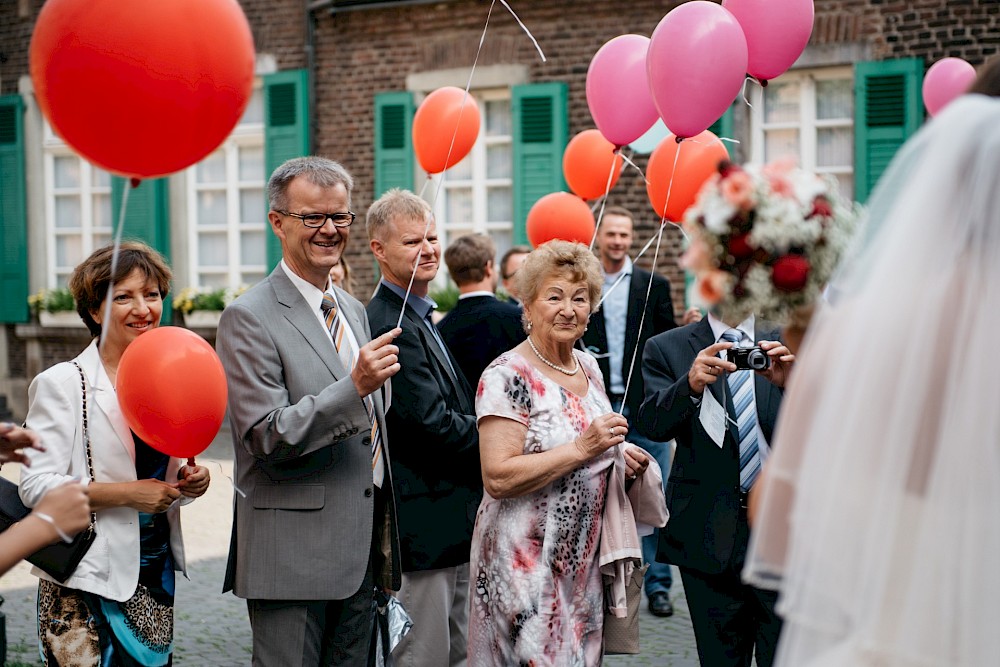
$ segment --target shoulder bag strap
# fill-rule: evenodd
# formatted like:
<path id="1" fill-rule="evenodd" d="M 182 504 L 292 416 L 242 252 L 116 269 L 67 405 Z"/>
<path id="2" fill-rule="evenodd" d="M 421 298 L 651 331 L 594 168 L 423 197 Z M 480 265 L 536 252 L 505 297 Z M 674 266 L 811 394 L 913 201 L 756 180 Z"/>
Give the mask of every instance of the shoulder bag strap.
<path id="1" fill-rule="evenodd" d="M 89 476 L 92 481 L 96 481 L 93 466 L 88 424 L 88 417 L 86 379 L 85 375 L 79 363 L 74 360 L 70 362 L 77 368 L 79 373 L 81 382 L 82 402 L 82 418 L 83 438 L 85 449 Z M 93 527 L 96 521 L 96 514 L 91 512 L 91 527 Z"/>

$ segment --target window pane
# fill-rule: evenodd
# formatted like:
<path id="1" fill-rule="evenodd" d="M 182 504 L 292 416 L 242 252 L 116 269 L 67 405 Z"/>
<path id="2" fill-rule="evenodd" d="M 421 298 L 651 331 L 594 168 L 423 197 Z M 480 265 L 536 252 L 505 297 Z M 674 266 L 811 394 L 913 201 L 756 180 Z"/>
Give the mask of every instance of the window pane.
<path id="1" fill-rule="evenodd" d="M 461 162 L 451 168 L 447 172 L 447 181 L 468 180 L 472 178 L 472 153 L 470 152 Z"/>
<path id="2" fill-rule="evenodd" d="M 838 182 L 840 193 L 846 200 L 851 201 L 853 200 L 853 194 L 854 178 L 852 174 L 837 174 L 836 178 Z"/>
<path id="3" fill-rule="evenodd" d="M 224 191 L 203 191 L 198 193 L 198 224 L 205 225 L 225 224 L 227 220 L 227 213 L 226 196 Z"/>
<path id="4" fill-rule="evenodd" d="M 512 170 L 512 145 L 505 143 L 487 146 L 487 178 L 511 178 Z"/>
<path id="5" fill-rule="evenodd" d="M 492 187 L 488 189 L 487 212 L 487 221 L 492 222 L 509 222 L 513 219 L 512 206 L 512 195 L 510 187 L 505 186 L 503 187 Z"/>
<path id="6" fill-rule="evenodd" d="M 81 201 L 79 196 L 75 195 L 57 195 L 54 197 L 55 203 L 55 228 L 75 228 L 79 229 L 82 225 Z"/>
<path id="7" fill-rule="evenodd" d="M 266 274 L 254 272 L 245 272 L 241 274 L 241 278 L 240 280 L 242 285 L 251 286 L 259 282 L 264 279 L 265 275 Z"/>
<path id="8" fill-rule="evenodd" d="M 509 99 L 505 100 L 493 100 L 485 102 L 486 130 L 486 135 L 490 136 L 505 135 L 512 135 L 511 110 L 511 104 Z"/>
<path id="9" fill-rule="evenodd" d="M 799 144 L 799 132 L 796 128 L 786 130 L 775 130 L 765 132 L 765 161 L 769 162 L 776 159 L 790 156 L 794 158 L 798 161 L 800 159 Z"/>
<path id="10" fill-rule="evenodd" d="M 221 267 L 225 267 L 228 262 L 228 256 L 227 237 L 225 233 L 203 233 L 198 235 L 198 265 L 206 267 L 210 266 Z"/>
<path id="11" fill-rule="evenodd" d="M 60 235 L 55 238 L 56 262 L 57 265 L 63 267 L 74 267 L 82 261 L 82 236 L 78 235 Z"/>
<path id="12" fill-rule="evenodd" d="M 80 175 L 81 161 L 77 156 L 58 156 L 54 158 L 54 184 L 56 188 L 76 188 L 80 187 L 81 181 Z"/>
<path id="13" fill-rule="evenodd" d="M 218 183 L 226 181 L 225 155 L 224 151 L 220 150 L 213 153 L 197 164 L 196 169 L 196 180 L 200 183 Z"/>
<path id="14" fill-rule="evenodd" d="M 199 276 L 199 285 L 204 288 L 215 289 L 224 288 L 228 286 L 227 282 L 227 278 L 225 274 L 211 273 L 201 273 Z"/>
<path id="15" fill-rule="evenodd" d="M 93 234 L 93 245 L 94 249 L 103 247 L 111 244 L 112 238 L 110 232 L 105 234 Z"/>
<path id="16" fill-rule="evenodd" d="M 112 227 L 112 215 L 111 198 L 110 194 L 98 194 L 93 196 L 93 226 L 95 230 L 102 229 L 106 229 L 110 230 Z"/>
<path id="17" fill-rule="evenodd" d="M 460 188 L 446 190 L 446 200 L 447 222 L 450 226 L 457 224 L 468 223 L 472 221 L 473 209 L 472 189 Z"/>
<path id="18" fill-rule="evenodd" d="M 512 247 L 513 243 L 513 236 L 511 230 L 494 230 L 489 233 L 496 246 L 497 252 L 495 260 L 495 265 L 499 266 L 499 260 L 503 257 L 504 253 Z"/>
<path id="19" fill-rule="evenodd" d="M 110 188 L 111 184 L 111 174 L 94 166 L 91 170 L 91 175 L 92 185 L 99 188 Z"/>
<path id="20" fill-rule="evenodd" d="M 258 223 L 263 224 L 266 216 L 264 193 L 262 189 L 244 189 L 240 191 L 240 221 L 243 223 Z"/>
<path id="21" fill-rule="evenodd" d="M 799 122 L 799 86 L 798 82 L 780 83 L 770 82 L 764 93 L 764 123 L 791 122 Z"/>
<path id="22" fill-rule="evenodd" d="M 460 237 L 473 233 L 473 231 L 470 227 L 464 226 L 457 226 L 453 227 L 449 227 L 447 231 L 447 235 L 445 247 Z"/>
<path id="23" fill-rule="evenodd" d="M 239 149 L 239 181 L 249 181 L 253 180 L 260 181 L 265 181 L 264 168 L 264 156 L 263 147 L 244 147 Z"/>
<path id="24" fill-rule="evenodd" d="M 247 107 L 240 121 L 240 124 L 249 123 L 263 123 L 263 88 L 255 88 L 253 91 Z"/>
<path id="25" fill-rule="evenodd" d="M 244 232 L 240 235 L 241 261 L 241 265 L 264 265 L 266 262 L 266 246 L 265 235 L 262 230 L 261 232 Z"/>
<path id="26" fill-rule="evenodd" d="M 853 133 L 851 128 L 818 128 L 817 133 L 817 166 L 821 167 L 830 166 L 851 166 L 853 162 Z"/>
<path id="27" fill-rule="evenodd" d="M 854 111 L 853 102 L 853 86 L 850 80 L 842 79 L 840 80 L 821 80 L 816 83 L 817 104 L 817 118 L 821 120 L 828 119 L 842 119 L 853 118 Z"/>

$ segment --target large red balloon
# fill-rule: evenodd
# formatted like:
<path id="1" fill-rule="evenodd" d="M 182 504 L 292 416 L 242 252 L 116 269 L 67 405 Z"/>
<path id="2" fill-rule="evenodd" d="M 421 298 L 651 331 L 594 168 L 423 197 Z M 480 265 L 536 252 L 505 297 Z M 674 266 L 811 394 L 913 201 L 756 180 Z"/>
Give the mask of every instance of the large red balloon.
<path id="1" fill-rule="evenodd" d="M 480 130 L 480 112 L 475 99 L 460 88 L 447 86 L 435 90 L 424 99 L 414 117 L 412 127 L 414 149 L 419 163 L 428 174 L 440 173 L 461 161 L 473 148 Z"/>
<path id="2" fill-rule="evenodd" d="M 121 409 L 130 428 L 145 442 L 162 453 L 183 458 L 192 457 L 203 452 L 217 435 L 225 414 L 227 397 L 227 386 L 223 367 L 213 348 L 203 338 L 184 328 L 163 326 L 143 334 L 130 343 L 121 358 L 117 372 L 116 389 Z"/>
<path id="3" fill-rule="evenodd" d="M 237 124 L 250 98 L 254 74 L 254 46 L 249 24 L 236 0 L 144 0 L 137 2 L 114 0 L 48 0 L 39 14 L 30 45 L 30 71 L 40 108 L 57 134 L 86 159 L 107 170 L 130 177 L 146 178 L 169 174 L 194 164 L 217 148 Z"/>
<path id="4" fill-rule="evenodd" d="M 556 192 L 544 196 L 533 205 L 528 214 L 526 224 L 526 232 L 530 243 L 535 247 L 554 239 L 558 239 L 590 244 L 595 231 L 595 220 L 590 208 L 585 201 L 574 195 L 564 192 Z"/>
<path id="5" fill-rule="evenodd" d="M 685 212 L 695 201 L 704 182 L 717 171 L 720 161 L 730 158 L 724 144 L 711 132 L 706 130 L 696 136 L 678 143 L 674 134 L 668 135 L 653 152 L 647 166 L 647 194 L 656 214 L 674 222 L 680 222 Z"/>
<path id="6" fill-rule="evenodd" d="M 568 144 L 563 155 L 563 171 L 567 184 L 574 193 L 585 199 L 594 199 L 604 196 L 618 181 L 623 160 L 621 156 L 615 152 L 615 146 L 596 129 L 580 131 Z"/>

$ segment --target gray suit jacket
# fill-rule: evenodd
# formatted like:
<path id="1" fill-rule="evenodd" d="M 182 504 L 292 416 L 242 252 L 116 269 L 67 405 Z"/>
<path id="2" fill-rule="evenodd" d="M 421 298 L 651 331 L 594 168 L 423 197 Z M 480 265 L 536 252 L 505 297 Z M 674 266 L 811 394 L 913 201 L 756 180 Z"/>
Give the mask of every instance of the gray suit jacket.
<path id="1" fill-rule="evenodd" d="M 386 472 L 383 484 L 386 511 L 373 528 L 374 501 L 371 462 L 370 424 L 364 404 L 319 320 L 279 265 L 266 279 L 248 291 L 222 312 L 216 344 L 228 378 L 230 419 L 234 444 L 236 485 L 245 495 L 235 494 L 235 514 L 224 590 L 250 599 L 345 600 L 359 589 L 367 567 L 372 539 L 378 540 L 383 558 L 374 563 L 375 584 L 398 590 L 400 582 L 399 548 L 388 446 L 384 447 Z M 361 346 L 371 339 L 363 305 L 341 290 L 336 291 L 342 314 Z M 384 442 L 388 444 L 381 391 L 372 394 Z"/>

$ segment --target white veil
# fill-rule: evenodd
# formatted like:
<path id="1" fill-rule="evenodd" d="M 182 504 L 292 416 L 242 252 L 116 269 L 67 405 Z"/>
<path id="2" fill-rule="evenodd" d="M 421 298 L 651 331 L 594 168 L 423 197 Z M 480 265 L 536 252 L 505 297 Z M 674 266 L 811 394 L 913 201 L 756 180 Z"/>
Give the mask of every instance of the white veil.
<path id="1" fill-rule="evenodd" d="M 783 404 L 744 577 L 750 582 L 781 590 L 779 609 L 786 619 L 777 662 L 791 666 L 819 665 L 886 666 L 920 665 L 983 666 L 1000 661 L 1000 128 L 1000 100 L 971 94 L 952 103 L 902 149 L 872 198 L 872 221 L 838 279 L 835 304 L 822 306 L 813 320 Z"/>

